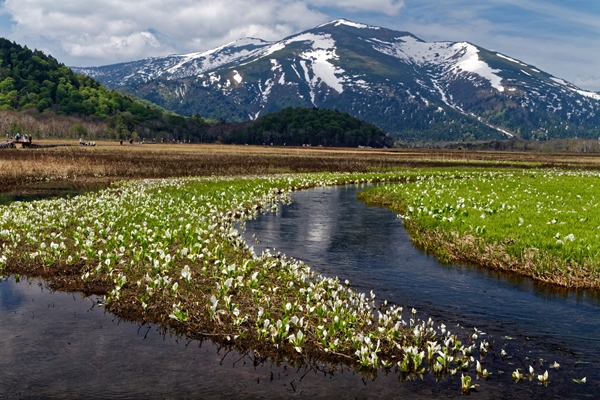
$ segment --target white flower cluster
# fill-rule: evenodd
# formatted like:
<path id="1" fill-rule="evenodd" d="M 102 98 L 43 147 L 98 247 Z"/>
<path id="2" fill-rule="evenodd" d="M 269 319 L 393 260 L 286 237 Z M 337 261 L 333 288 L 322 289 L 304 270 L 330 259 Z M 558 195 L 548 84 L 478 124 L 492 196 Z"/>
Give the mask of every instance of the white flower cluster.
<path id="1" fill-rule="evenodd" d="M 333 355 L 352 357 L 362 366 L 372 368 L 397 366 L 405 373 L 423 374 L 426 362 L 434 374 L 454 374 L 475 365 L 474 349 L 484 358 L 487 351 L 487 341 L 475 346 L 475 336 L 469 338 L 470 345 L 465 345 L 442 324 L 436 327 L 432 320 L 419 321 L 413 308 L 407 321 L 403 319 L 403 308 L 375 302 L 375 294 L 357 293 L 337 278 L 320 276 L 300 261 L 268 252 L 257 255 L 246 243 L 235 227 L 258 215 L 259 210 L 276 211 L 278 204 L 289 202 L 291 191 L 309 187 L 336 184 L 397 180 L 408 174 L 382 174 L 302 174 L 250 179 L 232 178 L 145 180 L 122 183 L 110 189 L 69 199 L 60 199 L 14 204 L 0 208 L 0 269 L 10 261 L 17 263 L 24 258 L 50 269 L 66 264 L 82 265 L 81 280 L 109 282 L 112 286 L 106 302 L 118 304 L 126 293 L 133 294 L 142 310 L 150 310 L 162 302 L 170 305 L 166 316 L 174 323 L 186 324 L 200 314 L 238 335 L 251 335 L 276 346 L 287 346 L 301 354 L 308 343 L 314 349 Z M 451 218 L 461 215 L 466 200 L 462 199 L 454 206 L 446 205 L 439 210 L 418 204 L 416 212 Z M 512 207 L 502 205 L 497 212 Z"/>

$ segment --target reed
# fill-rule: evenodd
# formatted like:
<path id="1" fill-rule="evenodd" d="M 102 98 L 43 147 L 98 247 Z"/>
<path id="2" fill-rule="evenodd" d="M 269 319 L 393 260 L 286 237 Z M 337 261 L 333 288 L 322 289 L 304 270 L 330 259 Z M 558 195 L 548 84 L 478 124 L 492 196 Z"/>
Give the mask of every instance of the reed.
<path id="1" fill-rule="evenodd" d="M 366 172 L 393 171 L 416 167 L 456 168 L 460 167 L 515 168 L 531 168 L 543 166 L 557 166 L 575 168 L 600 168 L 597 159 L 579 155 L 575 157 L 571 154 L 540 154 L 507 152 L 466 152 L 455 150 L 389 149 L 312 148 L 299 148 L 259 146 L 168 144 L 120 145 L 116 142 L 99 142 L 97 147 L 80 147 L 76 141 L 62 140 L 51 143 L 67 143 L 75 146 L 46 149 L 0 149 L 0 192 L 36 191 L 48 187 L 64 186 L 75 187 L 96 186 L 123 179 L 180 177 L 187 176 L 223 176 L 255 174 L 259 175 L 292 172 Z M 50 141 L 37 141 L 44 144 Z"/>

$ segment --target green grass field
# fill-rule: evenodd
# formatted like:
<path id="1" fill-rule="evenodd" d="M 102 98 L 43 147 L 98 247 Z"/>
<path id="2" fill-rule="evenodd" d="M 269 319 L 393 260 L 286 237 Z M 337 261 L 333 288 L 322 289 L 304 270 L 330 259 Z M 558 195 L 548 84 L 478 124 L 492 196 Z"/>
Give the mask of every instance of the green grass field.
<path id="1" fill-rule="evenodd" d="M 370 202 L 389 205 L 398 211 L 413 235 L 414 240 L 446 261 L 469 261 L 489 267 L 513 270 L 542 280 L 572 287 L 598 287 L 600 283 L 600 215 L 598 206 L 600 202 L 600 176 L 597 172 L 546 170 L 496 171 L 474 170 L 460 170 L 455 172 L 422 174 L 416 181 L 378 188 L 362 194 L 362 198 Z"/>

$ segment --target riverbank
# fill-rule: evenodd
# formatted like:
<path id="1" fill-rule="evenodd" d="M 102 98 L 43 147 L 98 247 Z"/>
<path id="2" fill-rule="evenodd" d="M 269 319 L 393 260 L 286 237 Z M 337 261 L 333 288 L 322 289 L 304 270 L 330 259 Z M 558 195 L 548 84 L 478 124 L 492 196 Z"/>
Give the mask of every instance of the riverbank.
<path id="1" fill-rule="evenodd" d="M 399 213 L 414 243 L 447 263 L 470 263 L 486 268 L 516 273 L 545 283 L 578 289 L 600 289 L 600 250 L 598 239 L 600 220 L 597 208 L 600 195 L 599 176 L 596 172 L 551 170 L 517 171 L 462 170 L 455 173 L 443 173 L 420 181 L 374 189 L 360 193 L 359 198 L 369 203 L 388 207 Z"/>
<path id="2" fill-rule="evenodd" d="M 190 338 L 208 337 L 243 351 L 251 349 L 258 358 L 303 360 L 354 365 L 360 373 L 372 374 L 381 368 L 415 378 L 424 373 L 437 377 L 468 376 L 486 378 L 485 368 L 477 368 L 476 360 L 485 364 L 485 356 L 498 357 L 498 350 L 489 343 L 484 335 L 470 327 L 450 330 L 441 323 L 417 318 L 418 310 L 407 310 L 375 300 L 375 296 L 356 292 L 346 282 L 314 273 L 307 265 L 279 254 L 256 254 L 240 236 L 235 227 L 262 210 L 276 211 L 293 191 L 317 186 L 364 182 L 428 182 L 451 172 L 405 168 L 404 172 L 296 174 L 270 176 L 186 178 L 122 182 L 109 189 L 76 197 L 28 203 L 16 203 L 0 208 L 0 263 L 4 273 L 46 277 L 54 289 L 106 295 L 106 308 L 123 319 L 166 325 Z"/>

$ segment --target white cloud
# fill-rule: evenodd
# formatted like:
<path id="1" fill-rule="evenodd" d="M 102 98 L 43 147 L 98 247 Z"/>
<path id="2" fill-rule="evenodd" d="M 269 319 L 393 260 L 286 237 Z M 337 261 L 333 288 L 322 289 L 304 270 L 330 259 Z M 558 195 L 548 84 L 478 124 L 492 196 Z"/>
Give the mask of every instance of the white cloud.
<path id="1" fill-rule="evenodd" d="M 280 1 L 234 0 L 223 1 L 205 0 L 198 1 L 140 0 L 136 1 L 98 0 L 92 3 L 75 0 L 50 1 L 46 0 L 6 0 L 1 9 L 10 15 L 13 23 L 11 39 L 35 48 L 43 43 L 52 49 L 53 55 L 67 58 L 65 62 L 78 65 L 94 62 L 105 64 L 173 52 L 201 51 L 244 36 L 255 36 L 267 39 L 277 39 L 328 19 L 323 14 L 311 9 L 304 2 L 291 0 Z"/>
<path id="2" fill-rule="evenodd" d="M 405 5 L 404 0 L 307 0 L 307 3 L 319 7 L 333 7 L 348 10 L 352 12 L 371 11 L 382 13 L 389 15 L 396 15 Z"/>
<path id="3" fill-rule="evenodd" d="M 583 77 L 579 75 L 578 75 L 574 78 L 573 82 L 574 84 L 583 88 L 587 88 L 591 90 L 598 91 L 600 91 L 600 77 L 592 76 Z"/>
<path id="4" fill-rule="evenodd" d="M 332 18 L 319 11 L 319 7 L 335 7 L 343 11 L 367 11 L 392 15 L 402 8 L 404 0 L 329 0 L 181 0 L 176 2 L 169 0 L 96 0 L 92 2 L 77 0 L 5 0 L 0 11 L 11 16 L 12 26 L 11 39 L 25 45 L 49 50 L 56 57 L 70 65 L 106 64 L 152 56 L 205 50 L 247 36 L 258 37 L 267 40 L 277 40 L 302 30 L 313 27 Z"/>
<path id="5" fill-rule="evenodd" d="M 74 37 L 72 41 L 64 44 L 63 47 L 74 57 L 109 58 L 115 53 L 125 52 L 129 54 L 136 54 L 143 55 L 147 52 L 148 48 L 153 48 L 158 50 L 162 50 L 162 46 L 153 34 L 149 32 L 144 31 L 142 32 L 136 32 L 126 36 L 109 36 L 111 37 L 100 36 L 91 43 L 82 42 L 78 37 Z"/>

